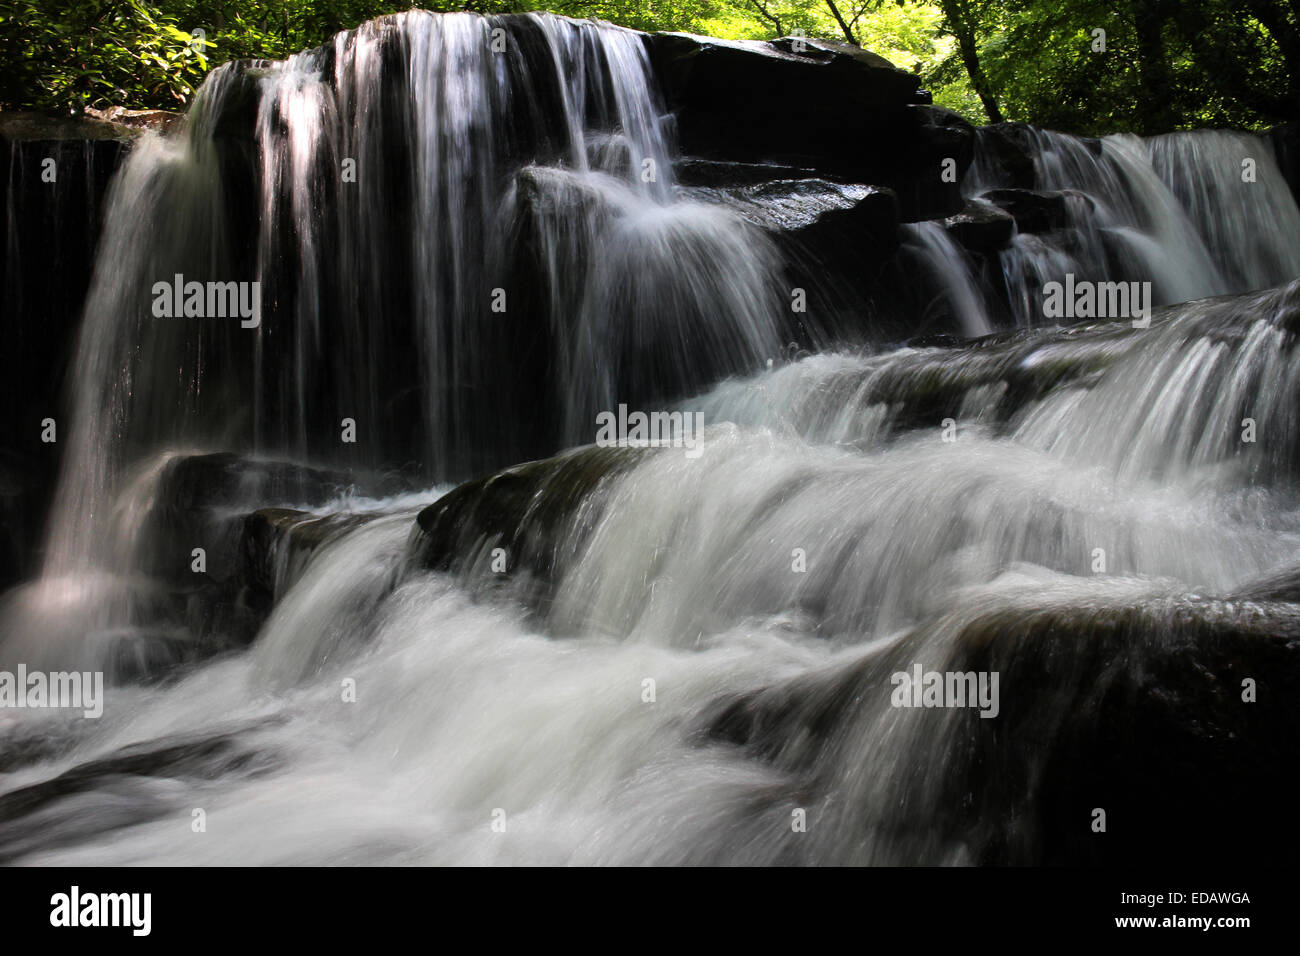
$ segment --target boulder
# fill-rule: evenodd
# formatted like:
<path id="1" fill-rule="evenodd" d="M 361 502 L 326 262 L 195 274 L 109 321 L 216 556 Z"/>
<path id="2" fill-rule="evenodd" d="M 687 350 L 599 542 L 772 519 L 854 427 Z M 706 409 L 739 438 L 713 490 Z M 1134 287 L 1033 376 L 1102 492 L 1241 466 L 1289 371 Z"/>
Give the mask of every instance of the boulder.
<path id="1" fill-rule="evenodd" d="M 118 609 L 102 622 L 95 612 L 95 644 L 105 649 L 105 670 L 110 683 L 157 679 L 177 668 L 252 642 L 275 601 L 296 578 L 313 552 L 334 536 L 375 518 L 378 514 L 314 514 L 287 508 L 265 508 L 272 504 L 319 507 L 355 486 L 352 474 L 224 453 L 174 457 L 162 465 L 151 488 L 137 484 L 133 497 L 122 501 L 116 511 L 127 521 L 118 531 L 116 559 L 129 574 L 104 579 L 101 594 L 86 599 Z M 35 582 L 29 595 L 24 588 L 13 591 L 18 608 L 41 607 L 42 582 Z M 72 601 L 65 606 L 73 631 L 85 624 Z M 203 565 L 196 567 L 195 548 L 203 549 Z"/>
<path id="2" fill-rule="evenodd" d="M 705 159 L 685 155 L 674 162 L 674 174 L 677 185 L 685 187 L 710 187 L 721 188 L 752 185 L 782 180 L 814 179 L 819 178 L 816 170 L 773 163 L 747 163 Z"/>
<path id="3" fill-rule="evenodd" d="M 1061 192 L 1046 192 L 1015 188 L 999 188 L 984 193 L 982 198 L 1010 215 L 1014 220 L 1019 231 L 1026 233 L 1039 233 L 1067 227 L 1069 218 L 1069 211 L 1066 194 Z"/>
<path id="4" fill-rule="evenodd" d="M 275 601 L 294 582 L 313 554 L 329 541 L 380 516 L 378 512 L 318 514 L 288 508 L 262 508 L 243 517 L 239 549 L 239 581 L 243 591 L 243 598 L 250 606 L 269 611 Z"/>
<path id="5" fill-rule="evenodd" d="M 959 183 L 974 160 L 974 128 L 961 116 L 939 106 L 921 104 L 909 107 L 903 124 L 892 147 L 896 150 L 894 171 L 884 175 L 883 184 L 892 187 L 899 197 L 903 222 L 935 219 L 959 212 L 964 202 Z M 951 178 L 945 176 L 944 163 L 954 161 Z"/>
<path id="6" fill-rule="evenodd" d="M 615 479 L 657 449 L 586 446 L 548 459 L 527 463 L 463 484 L 421 511 L 417 519 L 418 532 L 411 540 L 412 565 L 454 573 L 473 589 L 484 581 L 512 581 L 522 590 L 526 606 L 544 612 L 549 605 L 564 558 L 578 554 L 603 512 L 606 495 Z M 487 574 L 496 547 L 506 551 L 506 573 Z"/>
<path id="7" fill-rule="evenodd" d="M 987 199 L 974 198 L 968 200 L 961 212 L 946 218 L 943 222 L 944 228 L 955 242 L 972 252 L 989 253 L 1005 247 L 1015 231 L 1015 220 L 1010 213 Z"/>
<path id="8" fill-rule="evenodd" d="M 819 175 L 890 187 L 899 195 L 903 219 L 910 221 L 955 212 L 961 207 L 956 185 L 942 182 L 943 159 L 956 159 L 958 181 L 973 156 L 973 129 L 962 118 L 931 105 L 929 94 L 919 89 L 915 75 L 897 69 L 879 56 L 843 43 L 785 38 L 773 41 L 726 41 L 678 33 L 647 35 L 646 42 L 669 109 L 676 114 L 681 150 L 688 155 L 742 163 L 770 162 L 815 169 Z"/>
<path id="9" fill-rule="evenodd" d="M 82 116 L 59 116 L 34 112 L 17 111 L 0 113 L 0 138 L 8 143 L 29 142 L 51 143 L 64 142 L 107 142 L 129 143 L 141 134 L 144 123 L 120 122 L 111 111 L 101 112 L 92 110 Z"/>
<path id="10" fill-rule="evenodd" d="M 104 110 L 88 109 L 87 114 L 93 118 L 135 130 L 150 130 L 165 134 L 176 132 L 183 128 L 184 114 L 165 110 L 153 109 L 130 109 L 120 106 L 113 106 Z"/>
<path id="11" fill-rule="evenodd" d="M 818 178 L 769 180 L 745 185 L 683 189 L 697 199 L 724 204 L 771 236 L 782 253 L 789 287 L 806 289 L 813 302 L 807 312 L 783 315 L 782 339 L 809 347 L 858 334 L 878 293 L 872 282 L 891 261 L 899 245 L 897 196 L 886 188 L 834 182 Z M 873 320 L 870 325 L 877 330 L 886 326 L 883 321 Z"/>
<path id="12" fill-rule="evenodd" d="M 357 481 L 351 473 L 316 468 L 289 462 L 251 458 L 229 453 L 175 457 L 165 465 L 159 477 L 152 505 L 142 526 L 139 554 L 147 563 L 144 570 L 167 579 L 190 581 L 191 549 L 203 546 L 207 553 L 208 575 L 224 582 L 237 574 L 239 540 L 244 531 L 244 515 L 253 509 L 273 504 L 318 506 L 354 487 Z"/>
<path id="13" fill-rule="evenodd" d="M 979 127 L 975 133 L 976 150 L 979 156 L 982 172 L 1008 188 L 1033 189 L 1037 180 L 1034 139 L 1038 132 L 1033 127 L 1020 123 L 1003 122 Z"/>
<path id="14" fill-rule="evenodd" d="M 896 198 L 890 190 L 870 186 L 842 184 L 815 179 L 776 180 L 741 186 L 690 189 L 689 195 L 724 204 L 783 243 L 791 243 L 824 261 L 840 254 L 847 247 L 863 261 L 879 260 L 898 248 L 898 222 Z"/>
<path id="15" fill-rule="evenodd" d="M 979 127 L 974 133 L 975 146 L 978 157 L 978 171 L 985 185 L 995 184 L 1006 188 L 1035 189 L 1039 184 L 1036 160 L 1044 132 L 1025 123 L 1003 122 Z M 1101 140 L 1094 137 L 1079 137 L 1080 142 L 1094 155 L 1100 156 L 1102 152 Z"/>

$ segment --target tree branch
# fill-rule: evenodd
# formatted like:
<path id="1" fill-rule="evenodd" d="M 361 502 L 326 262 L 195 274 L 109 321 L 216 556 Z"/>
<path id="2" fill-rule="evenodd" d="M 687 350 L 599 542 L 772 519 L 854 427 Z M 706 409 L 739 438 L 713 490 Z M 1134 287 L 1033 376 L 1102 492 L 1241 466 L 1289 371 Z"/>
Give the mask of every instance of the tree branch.
<path id="1" fill-rule="evenodd" d="M 778 37 L 785 36 L 785 31 L 779 17 L 769 12 L 765 3 L 760 0 L 750 0 L 751 3 L 762 17 L 774 25 Z"/>
<path id="2" fill-rule="evenodd" d="M 825 0 L 826 3 L 832 15 L 842 30 L 848 42 L 857 47 L 859 44 L 850 27 L 845 21 L 834 0 Z"/>

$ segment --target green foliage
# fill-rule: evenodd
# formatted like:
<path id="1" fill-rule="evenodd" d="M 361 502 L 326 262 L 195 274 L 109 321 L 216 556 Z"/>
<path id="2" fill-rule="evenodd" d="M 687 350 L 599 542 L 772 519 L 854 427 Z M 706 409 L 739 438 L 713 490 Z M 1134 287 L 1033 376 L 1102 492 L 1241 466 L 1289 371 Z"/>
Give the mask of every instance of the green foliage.
<path id="1" fill-rule="evenodd" d="M 133 0 L 66 0 L 54 16 L 49 3 L 29 0 L 8 0 L 0 12 L 0 106 L 79 111 L 85 108 L 131 103 L 178 107 L 186 102 L 207 69 L 209 44 L 200 43 L 155 5 Z"/>
<path id="2" fill-rule="evenodd" d="M 68 111 L 112 105 L 181 108 L 212 65 L 237 58 L 281 59 L 373 17 L 418 6 L 436 11 L 470 10 L 487 14 L 544 10 L 575 17 L 593 17 L 643 30 L 680 30 L 728 38 L 756 39 L 795 34 L 856 43 L 915 73 L 937 102 L 979 123 L 997 116 L 1075 132 L 1156 131 L 1212 124 L 1253 128 L 1300 117 L 1300 8 L 1296 0 L 1056 0 L 1050 5 L 1038 0 L 424 0 L 62 0 L 0 0 L 0 107 Z M 1106 52 L 1092 50 L 1092 30 L 1106 30 Z"/>
<path id="3" fill-rule="evenodd" d="M 1278 44 L 1249 10 L 1283 5 L 1249 0 L 1234 2 L 1163 0 L 1131 0 L 1127 3 L 1075 0 L 1053 9 L 1029 0 L 1004 3 L 982 52 L 991 79 L 1005 104 L 1008 118 L 1068 131 L 1104 133 L 1118 131 L 1146 133 L 1203 126 L 1259 127 L 1296 116 L 1300 105 L 1289 93 L 1292 82 Z M 1093 51 L 1093 29 L 1106 30 L 1106 51 Z"/>

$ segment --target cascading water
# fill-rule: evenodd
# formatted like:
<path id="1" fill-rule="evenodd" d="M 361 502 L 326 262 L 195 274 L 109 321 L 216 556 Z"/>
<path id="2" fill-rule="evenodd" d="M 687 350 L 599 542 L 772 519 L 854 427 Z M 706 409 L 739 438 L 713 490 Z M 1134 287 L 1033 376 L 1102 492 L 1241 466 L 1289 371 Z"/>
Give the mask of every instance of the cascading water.
<path id="1" fill-rule="evenodd" d="M 640 39 L 626 30 L 550 17 L 490 18 L 417 12 L 367 24 L 328 47 L 264 68 L 222 67 L 205 85 L 181 141 L 148 140 L 133 155 L 112 197 L 114 233 L 105 241 L 80 349 L 75 478 L 58 510 L 89 523 L 112 488 L 122 460 L 183 440 L 269 453 L 339 458 L 337 420 L 349 416 L 374 435 L 348 464 L 401 464 L 407 455 L 437 477 L 461 476 L 587 436 L 593 413 L 630 388 L 590 362 L 593 348 L 626 366 L 653 335 L 689 392 L 706 386 L 705 375 L 752 370 L 781 347 L 770 312 L 779 266 L 745 224 L 718 207 L 673 202 L 671 154 Z M 261 325 L 159 322 L 152 287 L 177 275 L 200 280 L 238 276 L 261 281 Z M 559 364 L 568 374 L 551 395 L 545 382 L 526 381 L 527 399 L 499 376 L 508 323 L 537 323 L 538 373 Z M 573 407 L 584 394 L 580 431 L 537 436 L 507 417 L 527 402 Z M 510 300 L 539 297 L 510 276 L 528 269 L 506 253 L 513 243 L 539 247 L 546 307 Z M 223 131 L 251 109 L 256 156 L 247 170 L 224 147 Z M 57 532 L 52 562 L 82 554 L 90 535 L 82 526 Z M 676 309 L 634 320 L 649 299 L 693 304 L 696 315 Z M 590 251 L 599 245 L 627 250 L 623 263 L 599 259 Z M 247 172 L 260 191 L 254 209 L 240 206 Z M 251 211 L 261 225 L 254 235 L 241 218 Z M 677 328 L 639 329 L 653 319 Z M 614 323 L 616 308 L 633 317 Z M 393 363 L 409 353 L 410 369 Z"/>
<path id="2" fill-rule="evenodd" d="M 1065 214 L 1059 227 L 1042 232 L 1017 231 L 1008 248 L 997 254 L 1015 323 L 1027 326 L 1043 324 L 1043 288 L 1071 273 L 1086 281 L 1150 282 L 1155 305 L 1272 287 L 1290 280 L 1300 271 L 1300 211 L 1275 161 L 1272 145 L 1263 137 L 1224 131 L 1176 133 L 1145 140 L 1127 134 L 1092 140 L 1027 128 L 1024 133 L 1032 164 L 1032 189 L 1062 200 Z M 977 143 L 977 157 L 962 187 L 968 197 L 983 197 L 1011 184 L 994 151 Z"/>
<path id="3" fill-rule="evenodd" d="M 1295 710 L 1231 708 L 1241 676 L 1282 680 L 1300 623 L 1295 603 L 1300 379 L 1300 216 L 1260 141 L 1230 133 L 1088 142 L 1035 132 L 1036 187 L 1069 193 L 1065 226 L 1015 237 L 999 258 L 1018 325 L 1041 325 L 1041 284 L 1064 276 L 1152 281 L 1164 301 L 1283 285 L 1159 310 L 1147 330 L 1115 321 L 998 333 L 967 255 L 933 222 L 904 227 L 900 255 L 977 340 L 941 346 L 827 351 L 779 362 L 788 328 L 784 249 L 738 214 L 675 188 L 669 121 L 637 35 L 567 19 L 411 14 L 376 22 L 284 64 L 222 68 L 207 81 L 182 141 L 145 140 L 119 177 L 79 347 L 74 430 L 44 577 L 6 596 L 0 666 L 103 668 L 123 644 L 189 648 L 161 662 L 143 652 L 118 677 L 99 721 L 59 711 L 0 711 L 0 860 L 27 863 L 877 863 L 1076 862 L 1102 855 L 1075 816 L 1102 802 L 1166 832 L 1202 814 L 1221 776 L 1267 784 Z M 156 321 L 146 291 L 175 273 L 261 281 L 262 325 Z M 590 447 L 595 413 L 628 401 L 705 418 L 699 449 Z M 909 709 L 893 702 L 892 677 L 913 667 L 1000 675 L 1001 697 L 984 708 Z M 416 459 L 426 484 L 557 451 L 563 454 L 459 485 L 367 497 L 357 476 Z M 982 151 L 965 184 L 970 196 L 999 189 L 998 166 Z M 248 646 L 200 659 L 213 631 L 242 628 Z M 356 451 L 335 447 L 342 417 L 374 430 Z M 210 551 L 205 586 L 185 583 L 194 540 Z M 1257 159 L 1255 192 L 1236 192 L 1240 151 Z M 1287 799 L 1284 787 L 1257 786 L 1258 820 Z M 202 839 L 177 839 L 199 805 L 212 821 Z M 243 118 L 255 132 L 251 158 L 228 135 Z"/>
<path id="4" fill-rule="evenodd" d="M 902 226 L 916 250 L 916 254 L 941 290 L 941 296 L 948 300 L 946 306 L 957 318 L 961 332 L 966 336 L 974 337 L 994 331 L 988 317 L 989 310 L 983 294 L 974 279 L 969 262 L 959 246 L 936 223 L 926 222 Z"/>
<path id="5" fill-rule="evenodd" d="M 68 619 L 54 630 L 119 636 L 132 620 L 137 582 L 112 575 L 135 566 L 132 542 L 112 535 L 114 502 L 129 488 L 147 497 L 124 507 L 146 511 L 154 488 L 131 480 L 133 463 L 179 446 L 323 459 L 358 468 L 414 464 L 432 478 L 460 477 L 589 438 L 595 413 L 619 401 L 656 402 L 700 390 L 716 376 L 752 371 L 781 349 L 775 318 L 780 262 L 758 231 L 722 207 L 675 200 L 666 125 L 639 36 L 610 26 L 541 16 L 501 19 L 417 12 L 368 23 L 325 47 L 268 67 L 227 65 L 206 82 L 180 140 L 147 139 L 133 154 L 113 190 L 108 233 L 88 301 L 78 354 L 72 448 L 55 503 L 44 578 L 12 603 L 10 643 L 48 645 L 51 615 Z M 237 319 L 159 319 L 153 288 L 178 276 L 201 282 L 237 278 L 260 283 L 262 314 L 252 329 Z M 246 113 L 257 153 L 250 162 L 223 137 Z M 78 578 L 100 576 L 117 598 L 84 593 Z M 362 437 L 351 445 L 339 442 L 344 419 L 356 423 Z M 239 194 L 253 184 L 256 204 Z"/>

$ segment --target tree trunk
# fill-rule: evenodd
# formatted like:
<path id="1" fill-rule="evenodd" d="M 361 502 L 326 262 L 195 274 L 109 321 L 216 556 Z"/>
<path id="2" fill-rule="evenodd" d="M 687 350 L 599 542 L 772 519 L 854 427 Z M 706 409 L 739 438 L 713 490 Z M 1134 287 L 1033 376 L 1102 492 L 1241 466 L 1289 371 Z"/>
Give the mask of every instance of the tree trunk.
<path id="1" fill-rule="evenodd" d="M 960 54 L 972 87 L 982 103 L 990 123 L 1001 123 L 1004 118 L 1000 110 L 996 96 L 979 60 L 975 18 L 963 0 L 941 0 L 941 6 L 950 31 L 957 40 Z"/>
<path id="2" fill-rule="evenodd" d="M 1289 89 L 1294 100 L 1300 100 L 1300 34 L 1280 3 L 1267 0 L 1246 0 L 1245 6 L 1264 27 L 1277 44 L 1287 68 Z M 1300 23 L 1300 2 L 1292 0 L 1289 4 L 1298 25 Z M 1293 109 L 1288 118 L 1294 118 L 1295 113 Z"/>
<path id="3" fill-rule="evenodd" d="M 1136 30 L 1138 57 L 1138 69 L 1145 105 L 1139 113 L 1141 117 L 1141 131 L 1147 135 L 1170 132 L 1174 125 L 1171 113 L 1172 84 L 1162 31 L 1169 15 L 1164 0 L 1132 0 L 1131 8 Z"/>

